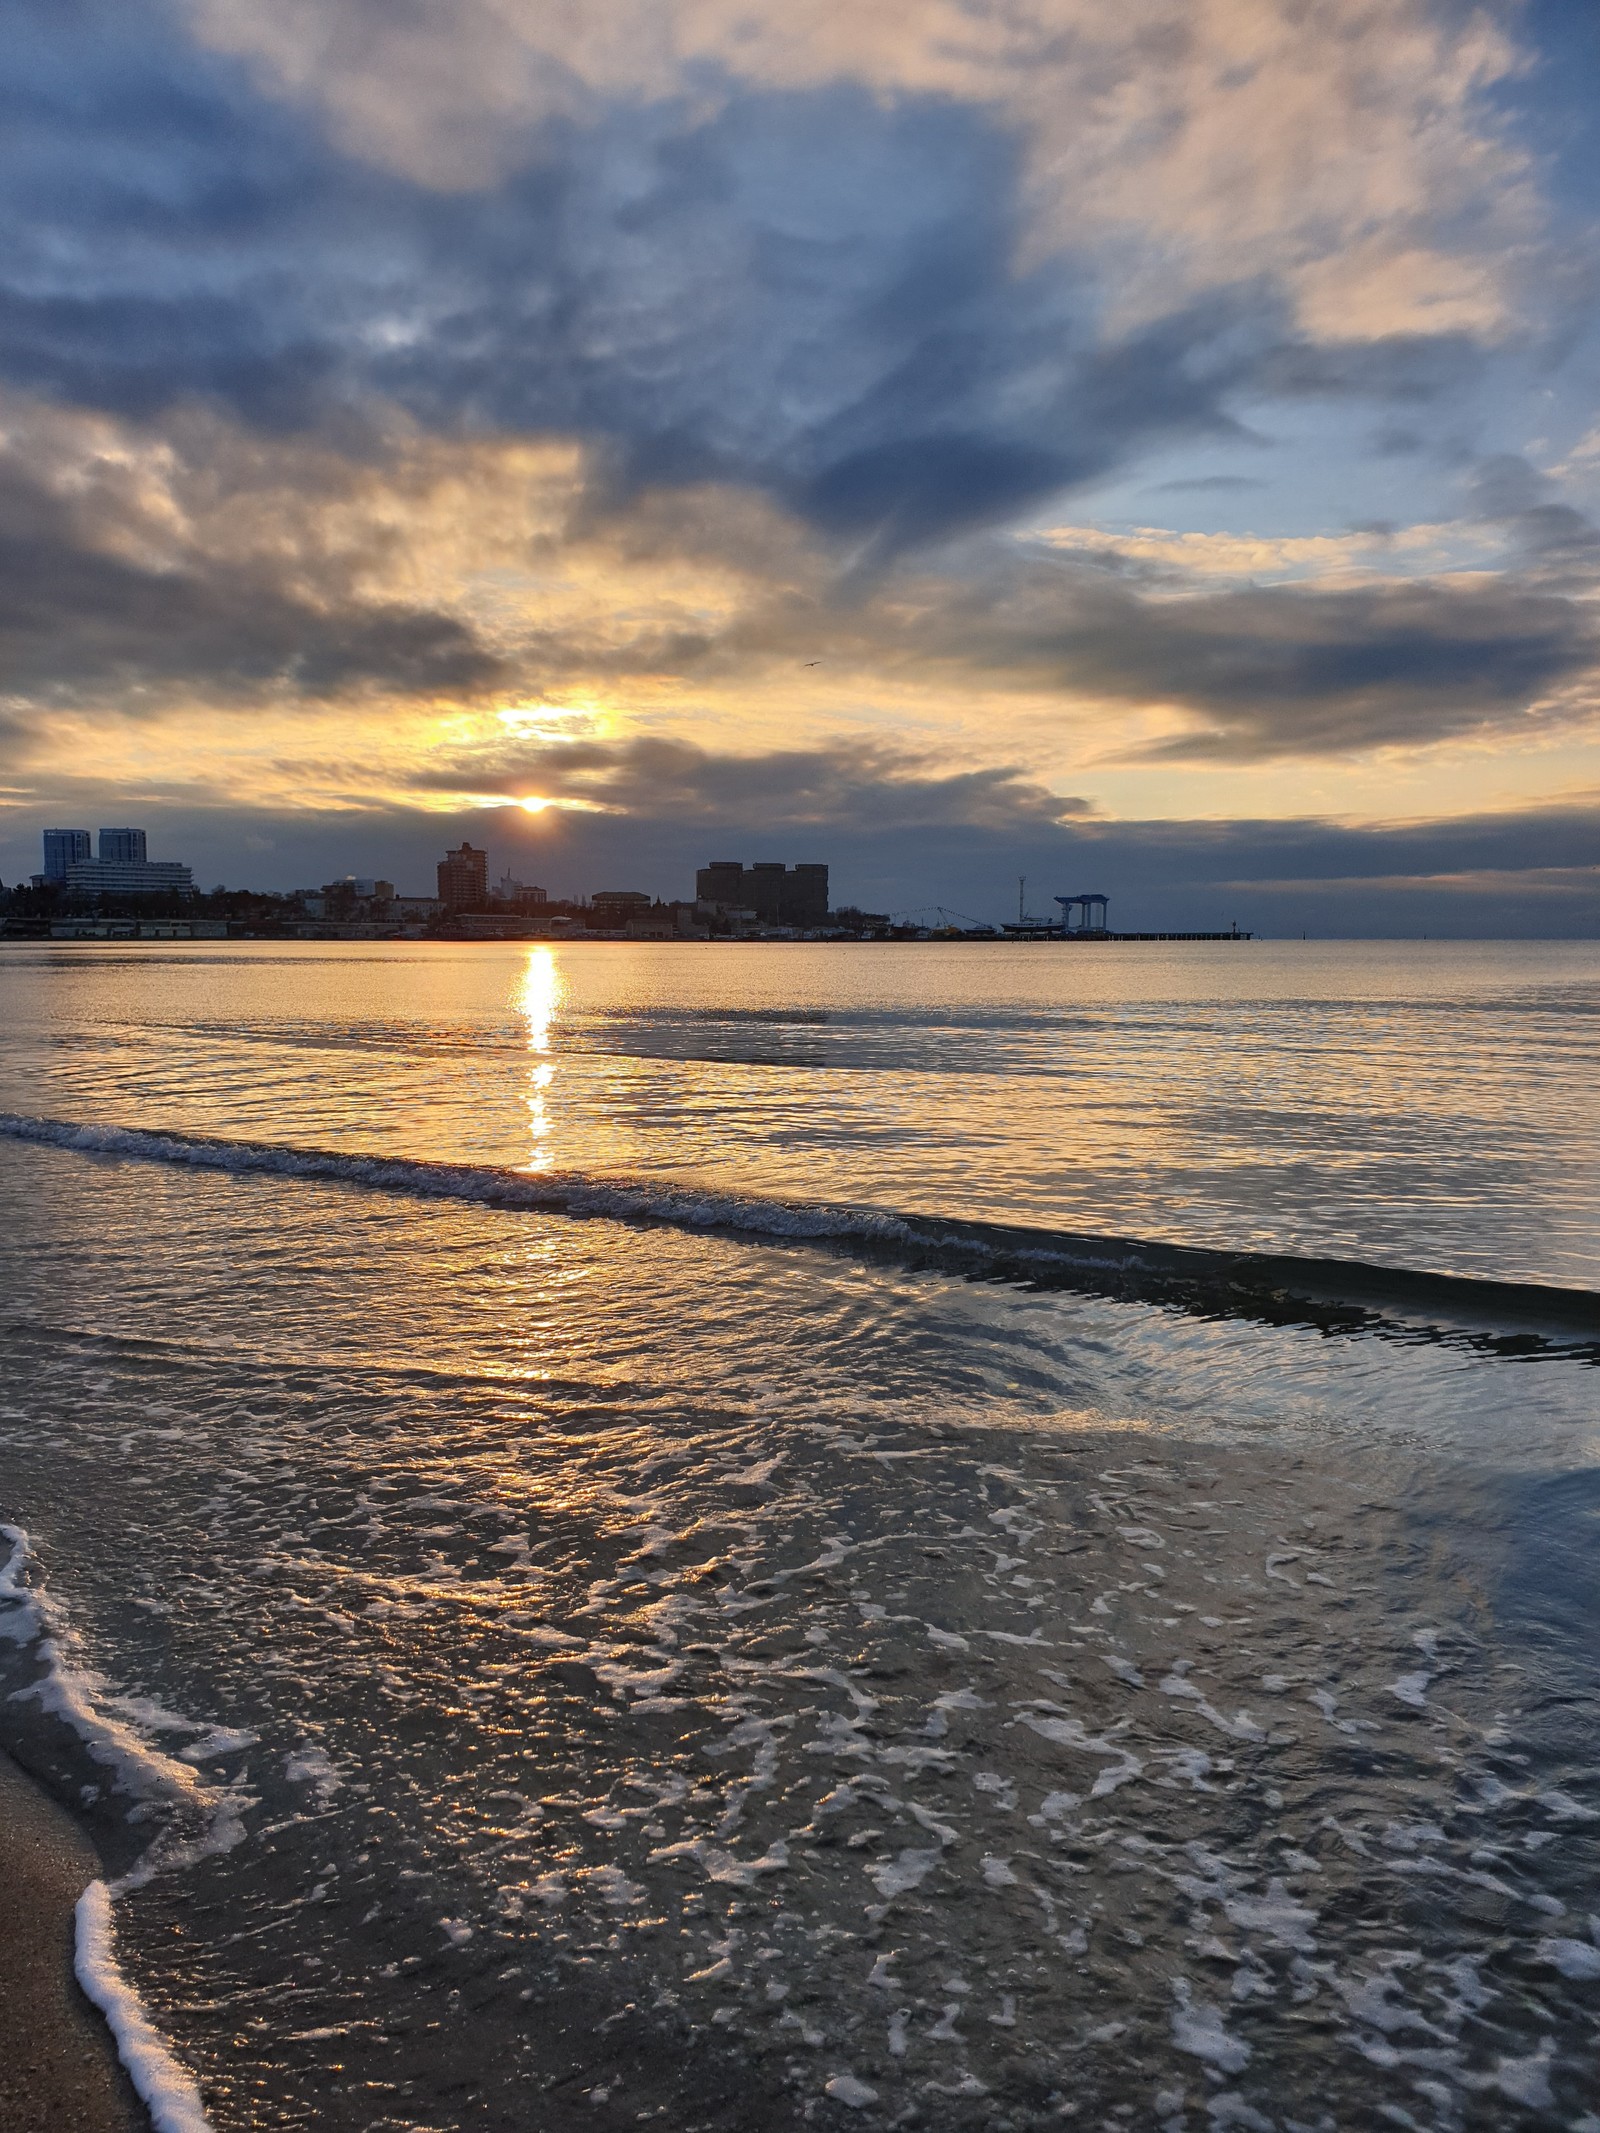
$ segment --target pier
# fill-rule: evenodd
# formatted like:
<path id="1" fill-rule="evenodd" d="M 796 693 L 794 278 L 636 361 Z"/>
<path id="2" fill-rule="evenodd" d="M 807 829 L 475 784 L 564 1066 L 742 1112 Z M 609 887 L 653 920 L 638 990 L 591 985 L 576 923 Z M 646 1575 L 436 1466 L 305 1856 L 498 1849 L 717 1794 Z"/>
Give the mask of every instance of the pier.
<path id="1" fill-rule="evenodd" d="M 1108 924 L 1108 897 L 1101 891 L 1054 896 L 1053 900 L 1062 908 L 1059 922 L 1028 916 L 1023 908 L 1025 885 L 1020 883 L 1018 920 L 1003 924 L 1000 930 L 1005 939 L 1049 941 L 1235 941 L 1253 938 L 1235 924 L 1225 931 L 1162 930 L 1158 931 L 1112 931 Z"/>

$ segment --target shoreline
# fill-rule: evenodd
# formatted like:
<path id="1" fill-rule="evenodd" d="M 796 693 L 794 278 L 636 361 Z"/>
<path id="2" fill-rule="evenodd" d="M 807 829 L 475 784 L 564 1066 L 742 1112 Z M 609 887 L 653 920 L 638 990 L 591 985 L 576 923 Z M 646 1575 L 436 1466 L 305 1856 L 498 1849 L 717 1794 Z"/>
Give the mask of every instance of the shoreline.
<path id="1" fill-rule="evenodd" d="M 0 1994 L 0 2121 L 10 2133 L 149 2133 L 150 2122 L 119 2059 L 110 2031 L 74 1978 L 74 1907 L 83 1889 L 103 1872 L 93 1848 L 72 1817 L 9 1756 L 0 1750 L 0 1883 L 8 1892 L 6 1927 L 6 1990 Z"/>

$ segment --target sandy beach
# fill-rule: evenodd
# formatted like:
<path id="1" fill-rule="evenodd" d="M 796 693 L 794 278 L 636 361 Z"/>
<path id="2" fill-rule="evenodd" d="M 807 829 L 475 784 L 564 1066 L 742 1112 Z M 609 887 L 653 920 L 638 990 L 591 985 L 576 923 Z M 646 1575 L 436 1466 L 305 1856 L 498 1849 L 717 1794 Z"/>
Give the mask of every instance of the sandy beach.
<path id="1" fill-rule="evenodd" d="M 8 1889 L 6 1983 L 0 1998 L 0 2118 L 9 2133 L 137 2133 L 149 2123 L 118 2062 L 108 2031 L 74 1982 L 72 1910 L 80 1891 L 100 1871 L 93 1850 L 67 1816 L 8 1757 L 0 1754 L 0 1882 Z"/>

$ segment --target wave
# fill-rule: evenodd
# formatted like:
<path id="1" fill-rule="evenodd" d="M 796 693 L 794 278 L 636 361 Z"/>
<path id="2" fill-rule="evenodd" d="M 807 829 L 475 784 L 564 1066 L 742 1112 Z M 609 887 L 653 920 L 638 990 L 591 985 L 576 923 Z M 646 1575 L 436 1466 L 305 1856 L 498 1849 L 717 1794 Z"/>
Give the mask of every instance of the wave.
<path id="1" fill-rule="evenodd" d="M 166 1808 L 166 1820 L 126 1872 L 109 1881 L 97 1877 L 82 1893 L 75 1908 L 75 1976 L 107 2021 L 120 2058 L 158 2133 L 212 2133 L 197 2084 L 157 2031 L 116 1961 L 113 1905 L 117 1897 L 148 1882 L 160 1871 L 233 1846 L 244 1835 L 236 1801 L 222 1788 L 206 1784 L 192 1765 L 168 1755 L 114 1709 L 117 1702 L 97 1675 L 77 1658 L 75 1633 L 42 1587 L 27 1575 L 33 1551 L 26 1532 L 11 1523 L 0 1523 L 0 1536 L 11 1552 L 0 1570 L 0 1634 L 38 1668 L 34 1681 L 9 1692 L 8 1704 L 33 1706 L 61 1723 L 89 1764 L 110 1772 L 115 1789 L 130 1799 L 136 1816 Z M 202 1734 L 208 1729 L 163 1713 L 167 1726 Z"/>
<path id="2" fill-rule="evenodd" d="M 112 2033 L 119 2055 L 148 2111 L 155 2133 L 213 2133 L 197 2084 L 152 2025 L 141 2002 L 123 1978 L 115 1957 L 112 1893 L 105 1882 L 96 1880 L 82 1893 L 75 1910 L 75 1975 L 85 1994 L 102 2013 Z"/>
<path id="3" fill-rule="evenodd" d="M 1600 1295 L 1587 1291 L 1307 1255 L 1263 1253 L 769 1196 L 657 1178 L 566 1172 L 535 1174 L 505 1167 L 344 1153 L 290 1145 L 0 1113 L 0 1135 L 95 1155 L 349 1185 L 415 1197 L 668 1226 L 760 1240 L 830 1244 L 865 1256 L 972 1278 L 1080 1290 L 1233 1315 L 1356 1326 L 1394 1317 L 1472 1331 L 1600 1341 Z"/>

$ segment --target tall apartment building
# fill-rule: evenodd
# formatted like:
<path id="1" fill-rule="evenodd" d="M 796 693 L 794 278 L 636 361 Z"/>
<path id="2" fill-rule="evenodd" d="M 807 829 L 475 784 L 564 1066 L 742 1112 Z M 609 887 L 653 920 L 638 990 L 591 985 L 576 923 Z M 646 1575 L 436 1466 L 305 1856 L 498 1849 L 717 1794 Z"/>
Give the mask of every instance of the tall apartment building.
<path id="1" fill-rule="evenodd" d="M 99 840 L 98 858 L 101 863 L 124 865 L 130 864 L 141 865 L 148 863 L 147 836 L 143 829 L 126 827 L 101 827 L 98 834 Z"/>
<path id="2" fill-rule="evenodd" d="M 713 862 L 696 873 L 697 900 L 750 910 L 765 923 L 799 927 L 819 926 L 826 922 L 829 906 L 829 869 L 824 864 L 798 864 L 789 869 L 782 863 L 758 863 L 748 867 L 738 862 Z"/>
<path id="3" fill-rule="evenodd" d="M 43 833 L 43 882 L 64 885 L 69 867 L 88 862 L 92 857 L 90 833 L 86 830 L 74 829 L 46 829 Z"/>
<path id="4" fill-rule="evenodd" d="M 447 912 L 480 911 L 488 904 L 488 854 L 464 841 L 461 847 L 449 850 L 437 867 L 438 897 Z"/>

